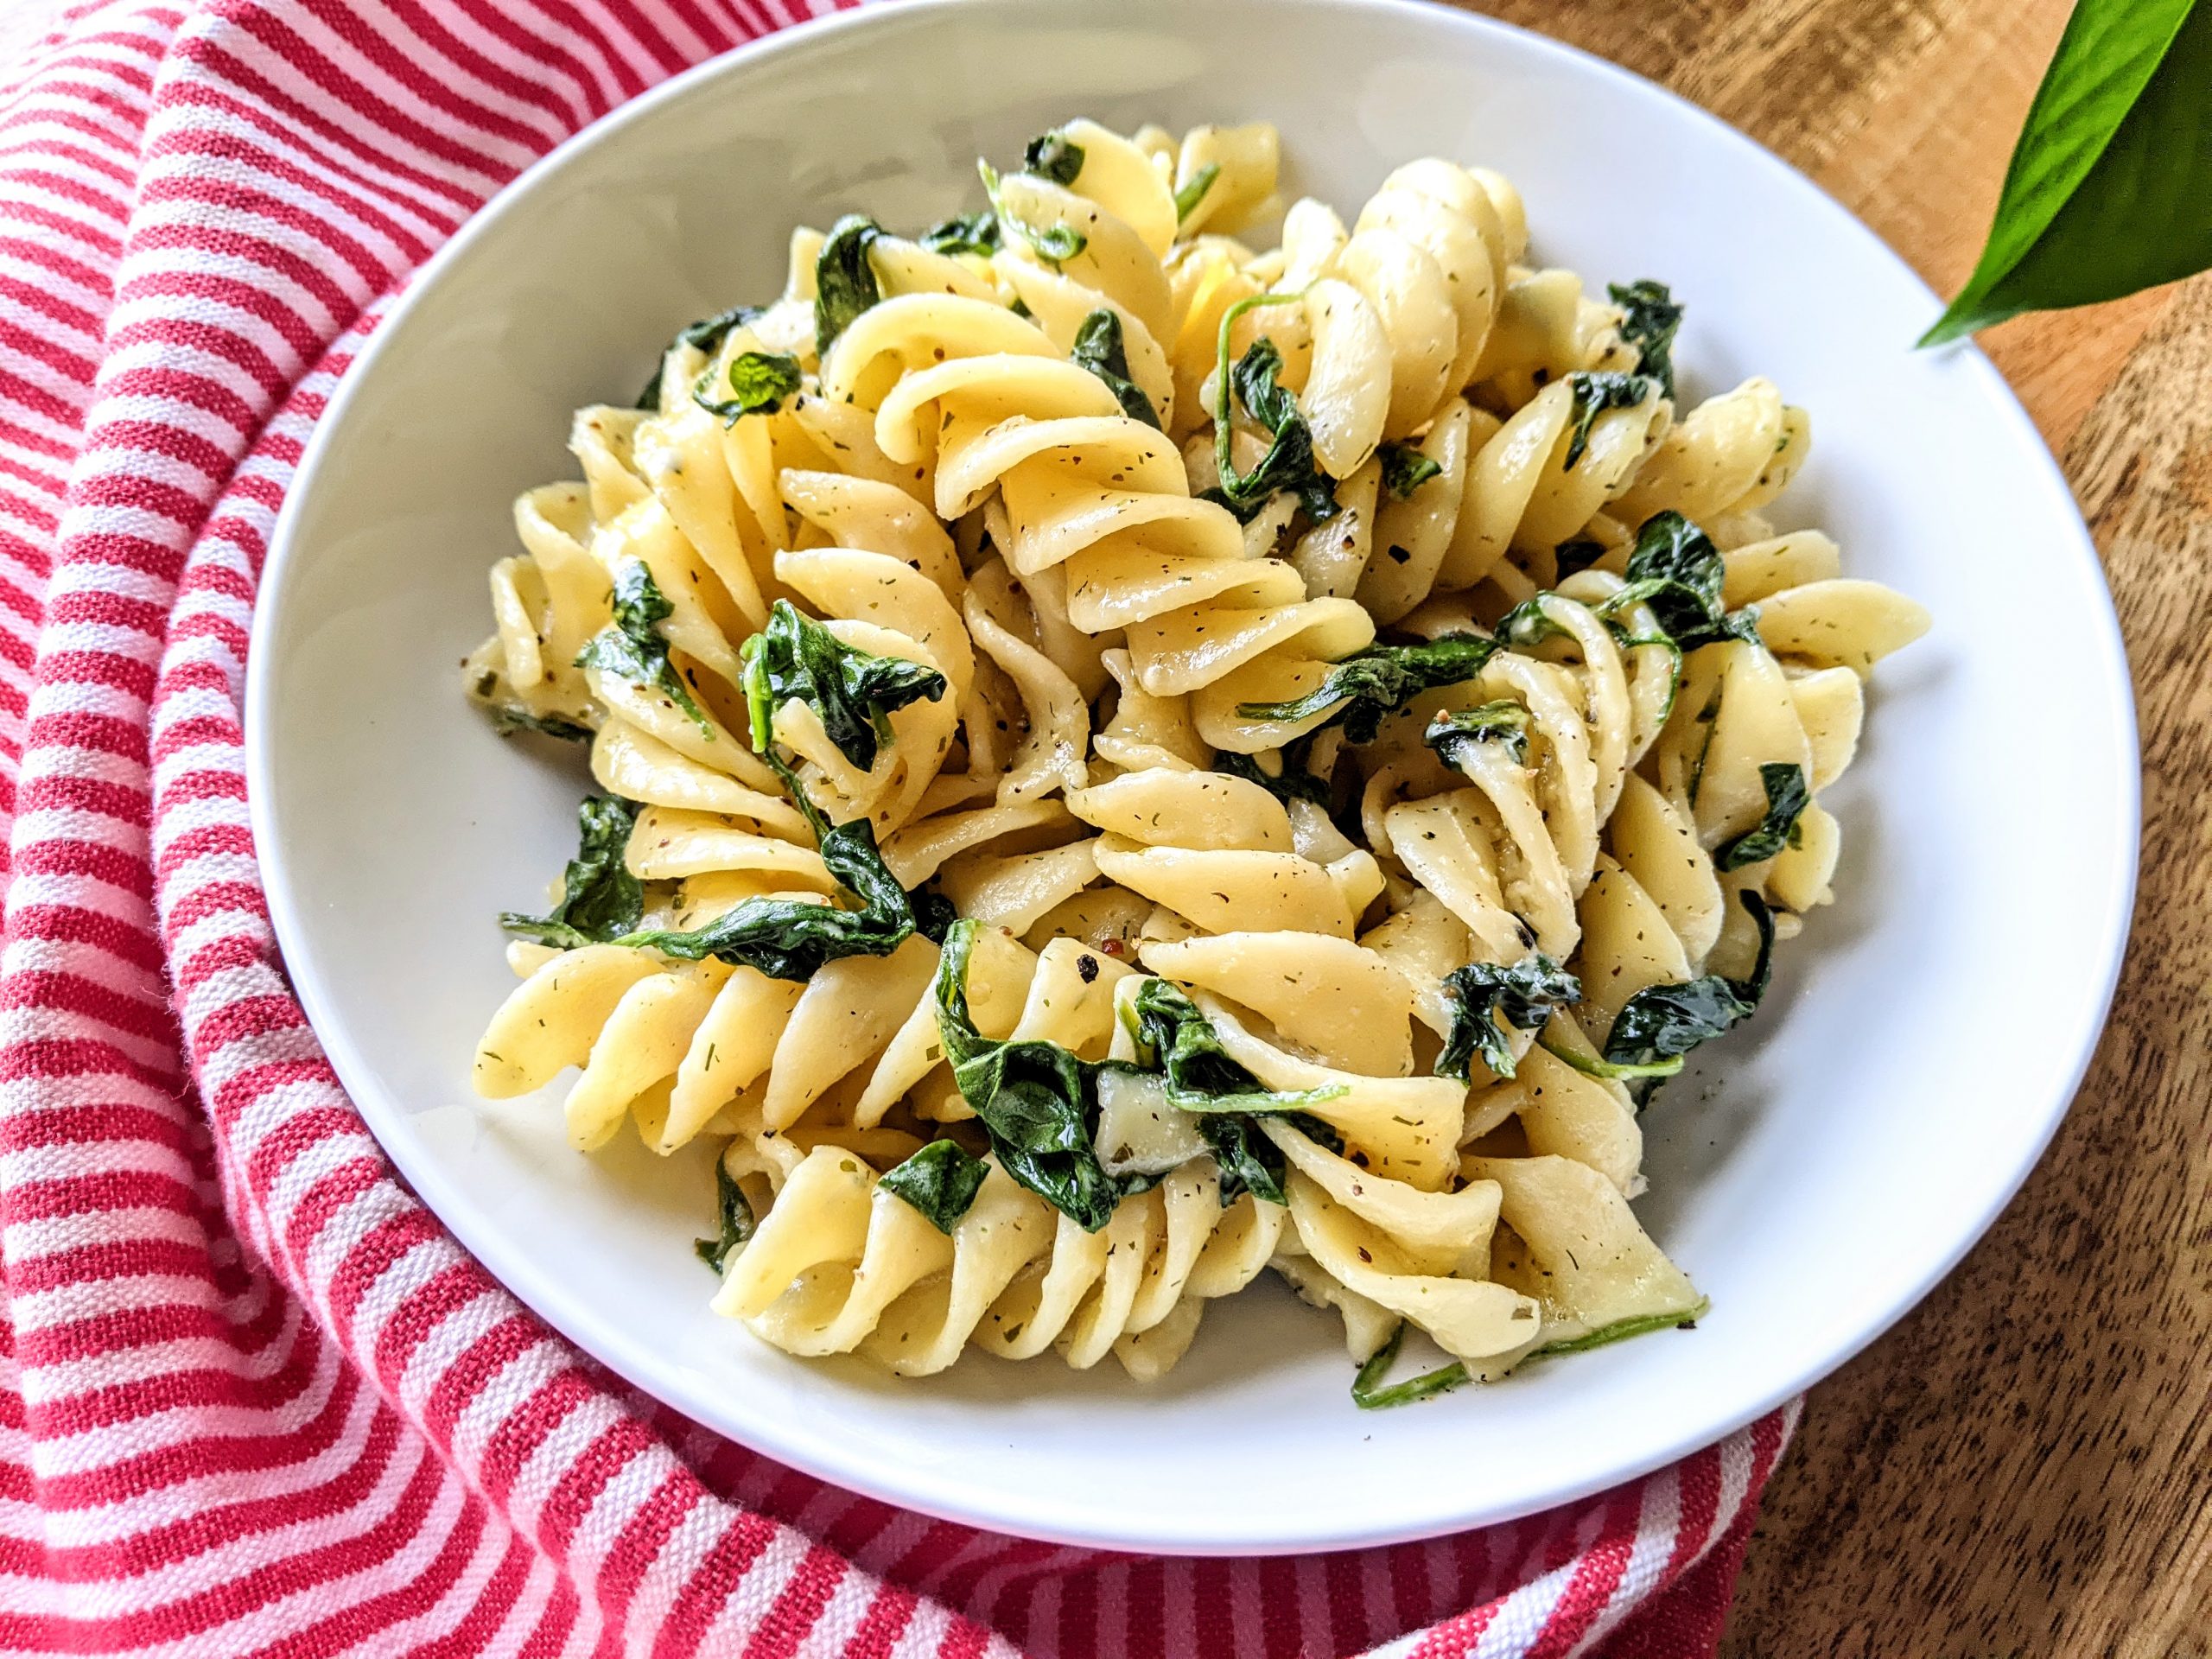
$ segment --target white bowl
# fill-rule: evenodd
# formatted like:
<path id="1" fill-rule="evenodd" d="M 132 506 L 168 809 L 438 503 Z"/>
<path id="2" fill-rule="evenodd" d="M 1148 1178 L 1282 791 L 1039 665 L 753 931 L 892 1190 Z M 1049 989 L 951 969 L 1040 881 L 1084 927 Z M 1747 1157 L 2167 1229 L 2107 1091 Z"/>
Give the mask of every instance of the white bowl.
<path id="1" fill-rule="evenodd" d="M 248 723 L 253 817 L 278 933 L 301 997 L 352 1096 L 413 1187 L 488 1267 L 547 1320 L 642 1388 L 744 1443 L 853 1489 L 970 1523 L 1063 1541 L 1193 1553 L 1303 1551 L 1416 1537 L 1532 1512 L 1637 1475 L 1725 1434 L 1821 1377 L 1895 1320 L 1961 1257 L 2024 1178 L 2079 1082 L 2109 1000 L 2131 907 L 2139 780 L 2128 677 L 2108 597 L 2075 505 L 2030 423 L 1979 353 L 1912 352 L 1938 302 L 1867 230 L 1774 156 L 1655 86 L 1549 41 L 1440 8 L 1325 0 L 1150 0 L 1105 12 L 1080 0 L 967 0 L 893 6 L 798 30 L 703 67 L 635 101 L 524 175 L 436 257 L 347 378 L 300 469 L 272 554 L 253 639 Z M 454 664 L 488 628 L 486 567 L 511 548 L 510 499 L 572 472 L 564 437 L 575 406 L 631 396 L 672 330 L 696 315 L 777 291 L 787 230 L 859 207 L 908 227 L 976 204 L 975 156 L 1015 157 L 1027 137 L 1078 112 L 1118 125 L 1268 118 L 1281 125 L 1293 185 L 1351 211 L 1397 162 L 1433 152 L 1502 168 L 1524 191 L 1540 257 L 1605 281 L 1659 276 L 1689 306 L 1677 356 L 1692 394 L 1764 372 L 1815 418 L 1815 460 L 1784 503 L 1840 539 L 1851 572 L 1896 584 L 1934 610 L 1935 632 L 1881 671 L 1859 762 L 1831 797 L 1847 836 L 1836 907 L 1815 914 L 1752 1027 L 1711 1048 L 1649 1110 L 1648 1227 L 1712 1298 L 1698 1327 L 1533 1366 L 1508 1382 L 1395 1413 L 1357 1412 L 1338 1331 L 1270 1281 L 1211 1310 L 1191 1357 L 1163 1385 L 977 1357 L 922 1382 L 786 1357 L 706 1311 L 713 1281 L 690 1251 L 712 1209 L 705 1154 L 657 1163 L 635 1143 L 592 1160 L 569 1152 L 552 1098 L 480 1105 L 467 1083 L 478 1031 L 510 986 L 493 912 L 533 906 L 571 849 L 580 766 L 498 736 L 461 700 Z"/>

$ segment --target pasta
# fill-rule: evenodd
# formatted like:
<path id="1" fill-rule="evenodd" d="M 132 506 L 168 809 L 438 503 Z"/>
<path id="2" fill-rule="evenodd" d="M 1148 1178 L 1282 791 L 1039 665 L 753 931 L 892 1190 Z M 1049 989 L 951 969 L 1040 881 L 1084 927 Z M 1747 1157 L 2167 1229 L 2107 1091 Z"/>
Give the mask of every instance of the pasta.
<path id="1" fill-rule="evenodd" d="M 904 238 L 858 215 L 793 235 L 784 294 L 685 327 L 635 405 L 581 410 L 570 435 L 582 479 L 528 492 L 514 509 L 520 550 L 492 568 L 493 633 L 464 665 L 468 692 L 501 728 L 586 743 L 595 790 L 545 914 L 505 914 L 518 986 L 493 1017 L 474 1062 L 481 1095 L 526 1095 L 575 1068 L 564 1111 L 579 1151 L 633 1128 L 662 1154 L 706 1137 L 717 1149 L 716 1309 L 794 1355 L 862 1354 L 905 1376 L 941 1371 L 969 1348 L 1160 1376 L 1192 1344 L 1206 1306 L 1269 1270 L 1343 1321 L 1362 1406 L 1399 1403 L 1549 1355 L 1693 1320 L 1705 1300 L 1638 1224 L 1643 1110 L 1691 1052 L 1758 1008 L 1776 947 L 1832 897 L 1842 828 L 1820 798 L 1853 758 L 1870 669 L 1929 625 L 1911 600 L 1844 573 L 1835 543 L 1764 516 L 1807 457 L 1809 420 L 1763 378 L 1695 402 L 1677 397 L 1673 296 L 1651 281 L 1590 293 L 1574 273 L 1532 264 L 1523 202 L 1497 174 L 1433 157 L 1399 167 L 1353 216 L 1279 195 L 1279 139 L 1267 125 L 1120 134 L 1078 119 L 984 176 L 989 207 Z M 1443 1366 L 1402 1384 L 1382 1380 L 1408 1331 L 1440 1350 Z"/>

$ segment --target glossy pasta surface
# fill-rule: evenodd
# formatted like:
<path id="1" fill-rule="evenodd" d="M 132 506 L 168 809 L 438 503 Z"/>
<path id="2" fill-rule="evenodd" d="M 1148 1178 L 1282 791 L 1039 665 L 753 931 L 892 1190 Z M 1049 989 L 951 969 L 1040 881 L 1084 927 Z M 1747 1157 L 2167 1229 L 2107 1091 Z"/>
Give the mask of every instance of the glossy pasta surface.
<path id="1" fill-rule="evenodd" d="M 492 569 L 493 634 L 466 664 L 467 694 L 505 729 L 584 745 L 595 788 L 543 914 L 504 916 L 518 986 L 491 1018 L 474 1073 L 485 1096 L 529 1093 L 575 1068 L 563 1109 L 579 1152 L 632 1132 L 664 1154 L 703 1136 L 721 1147 L 715 1211 L 701 1212 L 715 1307 L 793 1354 L 861 1353 L 906 1376 L 943 1370 L 969 1348 L 1160 1375 L 1194 1341 L 1206 1306 L 1269 1270 L 1342 1322 L 1363 1405 L 1395 1403 L 1551 1355 L 1694 1319 L 1704 1299 L 1640 1226 L 1642 1117 L 1690 1052 L 1756 1013 L 1776 949 L 1830 899 L 1843 828 L 1820 802 L 1856 749 L 1872 665 L 1928 626 L 1910 599 L 1845 574 L 1834 542 L 1764 516 L 1808 455 L 1810 419 L 1765 379 L 1679 402 L 1674 296 L 1653 281 L 1599 289 L 1538 261 L 1522 199 L 1497 174 L 1440 157 L 1408 161 L 1352 213 L 1278 194 L 1278 135 L 1264 125 L 1121 134 L 1076 119 L 984 175 L 987 207 L 910 236 L 855 217 L 793 234 L 785 294 L 686 327 L 635 404 L 579 410 L 570 442 L 582 475 L 517 501 L 518 550 Z M 1444 1368 L 1392 1389 L 1379 1376 L 1409 1331 L 1441 1350 Z"/>

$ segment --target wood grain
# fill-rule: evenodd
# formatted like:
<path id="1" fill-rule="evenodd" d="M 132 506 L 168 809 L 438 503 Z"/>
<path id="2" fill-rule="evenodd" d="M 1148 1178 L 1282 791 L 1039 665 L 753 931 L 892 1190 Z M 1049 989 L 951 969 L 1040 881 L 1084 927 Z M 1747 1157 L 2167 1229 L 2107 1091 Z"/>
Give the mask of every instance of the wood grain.
<path id="1" fill-rule="evenodd" d="M 2136 678 L 2145 758 L 2145 851 L 2135 933 L 2111 1026 L 2074 1110 L 2034 1177 L 1986 1240 L 1914 1315 L 1813 1395 L 1802 1429 L 1773 1484 L 1723 1652 L 1731 1659 L 2113 1655 L 2145 1659 L 2212 1656 L 2212 277 L 2107 306 L 2012 321 L 1982 340 L 2059 455 L 2107 563 Z M 2068 0 L 1590 0 L 1573 5 L 1504 0 L 1478 8 L 1583 47 L 1669 85 L 1776 149 L 1853 207 L 1941 290 L 1954 291 L 1977 257 L 2013 138 L 2069 11 Z M 2063 756 L 2027 788 L 2066 788 Z"/>

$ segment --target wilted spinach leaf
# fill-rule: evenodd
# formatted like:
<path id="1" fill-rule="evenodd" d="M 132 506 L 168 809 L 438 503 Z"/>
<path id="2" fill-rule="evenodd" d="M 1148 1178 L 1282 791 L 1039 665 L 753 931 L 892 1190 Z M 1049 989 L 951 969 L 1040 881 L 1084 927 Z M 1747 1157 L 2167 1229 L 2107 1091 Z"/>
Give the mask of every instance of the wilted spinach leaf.
<path id="1" fill-rule="evenodd" d="M 883 234 L 880 226 L 864 215 L 853 214 L 839 219 L 823 244 L 817 258 L 816 351 L 825 356 L 832 342 L 855 319 L 881 301 L 880 289 L 869 257 L 873 245 Z"/>
<path id="2" fill-rule="evenodd" d="M 1382 481 L 1391 494 L 1400 500 L 1408 499 L 1421 486 L 1440 474 L 1441 466 L 1412 443 L 1391 442 L 1380 445 L 1376 454 L 1381 463 Z"/>
<path id="3" fill-rule="evenodd" d="M 1246 719 L 1288 721 L 1303 720 L 1341 703 L 1331 718 L 1343 721 L 1345 738 L 1355 744 L 1374 741 L 1382 717 L 1407 705 L 1423 690 L 1470 681 L 1500 647 L 1499 641 L 1476 635 L 1455 633 L 1418 644 L 1373 645 L 1336 662 L 1316 689 L 1299 698 L 1279 702 L 1240 704 L 1237 712 Z"/>
<path id="4" fill-rule="evenodd" d="M 1071 361 L 1096 376 L 1112 391 L 1125 415 L 1158 429 L 1165 429 L 1149 397 L 1130 379 L 1122 318 L 1110 308 L 1102 308 L 1090 313 L 1077 330 L 1071 353 Z"/>
<path id="5" fill-rule="evenodd" d="M 635 408 L 654 411 L 659 409 L 666 352 L 680 343 L 695 346 L 711 357 L 720 347 L 731 329 L 751 323 L 762 315 L 762 308 L 740 306 L 695 321 L 678 332 L 664 351 L 649 381 L 636 400 Z"/>
<path id="6" fill-rule="evenodd" d="M 729 1174 L 723 1162 L 718 1158 L 715 1166 L 719 1233 L 717 1238 L 695 1240 L 695 1250 L 700 1259 L 717 1273 L 721 1273 L 731 1253 L 750 1240 L 757 1228 L 757 1220 L 739 1184 Z"/>
<path id="7" fill-rule="evenodd" d="M 1591 539 L 1579 539 L 1559 544 L 1554 550 L 1557 581 L 1563 582 L 1571 576 L 1596 564 L 1605 556 L 1609 550 L 1603 543 Z"/>
<path id="8" fill-rule="evenodd" d="M 1174 193 L 1174 203 L 1179 227 L 1189 219 L 1218 178 L 1222 170 L 1219 163 L 1209 162 L 1199 168 L 1185 183 Z"/>
<path id="9" fill-rule="evenodd" d="M 842 644 L 826 626 L 804 616 L 785 600 L 774 603 L 766 626 L 746 647 L 746 689 L 750 707 L 773 711 L 793 699 L 804 703 L 819 719 L 826 734 L 849 762 L 865 771 L 874 765 L 881 744 L 891 737 L 888 714 L 919 700 L 938 701 L 948 683 L 938 671 L 904 658 L 876 656 Z M 770 740 L 765 732 L 755 730 L 756 744 L 765 747 Z"/>
<path id="10" fill-rule="evenodd" d="M 1580 1001 L 1583 990 L 1577 976 L 1539 952 L 1509 966 L 1478 962 L 1452 971 L 1443 982 L 1452 1007 L 1452 1027 L 1433 1069 L 1435 1075 L 1469 1081 L 1471 1061 L 1477 1054 L 1497 1077 L 1510 1080 L 1516 1074 L 1516 1061 L 1499 1020 L 1521 1031 L 1541 1031 L 1554 1007 Z"/>
<path id="11" fill-rule="evenodd" d="M 988 1174 L 988 1165 L 951 1140 L 934 1140 L 881 1176 L 880 1185 L 920 1212 L 940 1232 L 950 1236 L 974 1202 Z"/>
<path id="12" fill-rule="evenodd" d="M 1672 398 L 1675 392 L 1671 349 L 1684 314 L 1683 307 L 1674 302 L 1668 286 L 1647 278 L 1627 285 L 1608 284 L 1609 296 L 1627 313 L 1620 331 L 1624 339 L 1640 351 L 1639 372 L 1657 379 L 1664 394 Z"/>
<path id="13" fill-rule="evenodd" d="M 819 846 L 824 863 L 838 883 L 863 902 L 860 911 L 796 899 L 750 898 L 696 929 L 637 931 L 610 942 L 654 950 L 683 960 L 718 959 L 751 967 L 769 977 L 797 982 L 808 980 L 827 963 L 857 955 L 889 956 L 918 929 L 913 901 L 881 861 L 871 822 L 863 817 L 821 830 Z"/>
<path id="14" fill-rule="evenodd" d="M 1716 869 L 1727 873 L 1774 856 L 1799 838 L 1799 820 L 1811 797 L 1803 770 L 1795 763 L 1764 763 L 1758 768 L 1768 805 L 1760 824 L 1720 846 L 1713 855 Z"/>
<path id="15" fill-rule="evenodd" d="M 964 985 L 977 923 L 971 918 L 956 922 L 948 933 L 932 988 L 940 1039 L 960 1092 L 984 1127 L 1001 1165 L 1013 1179 L 1092 1233 L 1106 1225 L 1124 1191 L 1105 1171 L 1093 1145 L 1096 1117 L 1096 1066 L 1047 1040 L 997 1041 L 982 1037 L 971 1020 Z"/>
<path id="16" fill-rule="evenodd" d="M 1065 188 L 1072 185 L 1084 167 L 1085 151 L 1057 129 L 1032 139 L 1024 152 L 1024 170 Z"/>
<path id="17" fill-rule="evenodd" d="M 668 644 L 658 625 L 673 613 L 673 607 L 659 589 L 645 562 L 632 558 L 618 566 L 612 581 L 613 623 L 588 640 L 575 659 L 575 666 L 594 668 L 666 694 L 710 739 L 715 728 L 671 659 Z"/>
<path id="18" fill-rule="evenodd" d="M 1333 518 L 1339 510 L 1332 485 L 1317 463 L 1310 426 L 1300 412 L 1294 395 L 1277 383 L 1282 363 L 1280 349 L 1265 335 L 1256 340 L 1231 370 L 1229 357 L 1232 327 L 1238 315 L 1256 305 L 1284 302 L 1295 296 L 1262 295 L 1238 302 L 1224 311 L 1218 334 L 1216 454 L 1218 486 L 1212 494 L 1248 523 L 1276 492 L 1293 492 L 1309 518 L 1318 524 Z M 1238 475 L 1231 460 L 1232 419 L 1230 401 L 1232 390 L 1253 420 L 1272 436 L 1271 447 L 1249 473 Z"/>
<path id="19" fill-rule="evenodd" d="M 1492 742 L 1503 743 L 1516 764 L 1524 764 L 1527 757 L 1529 711 L 1522 704 L 1509 700 L 1497 700 L 1468 710 L 1439 712 L 1424 733 L 1424 741 L 1446 766 L 1463 771 L 1472 746 Z"/>
<path id="20" fill-rule="evenodd" d="M 517 730 L 526 730 L 563 741 L 589 741 L 594 734 L 590 727 L 556 716 L 539 715 L 516 705 L 498 704 L 490 706 L 495 731 L 503 737 Z"/>
<path id="21" fill-rule="evenodd" d="M 979 159 L 977 166 L 1001 232 L 1009 228 L 1020 235 L 1039 256 L 1055 266 L 1080 254 L 1088 245 L 1088 238 L 1071 226 L 1061 223 L 1043 226 L 1033 226 L 1016 214 L 1007 212 L 1001 200 L 1001 177 L 988 163 Z"/>
<path id="22" fill-rule="evenodd" d="M 1001 247 L 1001 237 L 995 214 L 988 209 L 975 213 L 949 218 L 932 226 L 919 237 L 921 246 L 943 254 L 971 254 L 987 257 Z"/>
<path id="23" fill-rule="evenodd" d="M 1567 378 L 1571 393 L 1571 437 L 1562 462 L 1563 469 L 1573 470 L 1585 453 L 1594 419 L 1605 410 L 1636 408 L 1660 389 L 1660 383 L 1652 376 L 1611 372 L 1585 371 L 1573 372 Z"/>
<path id="24" fill-rule="evenodd" d="M 579 851 L 567 864 L 563 879 L 563 896 L 548 916 L 537 918 L 518 912 L 502 912 L 499 922 L 505 930 L 563 950 L 613 940 L 634 928 L 643 911 L 642 885 L 626 868 L 624 856 L 637 811 L 636 804 L 616 797 L 587 797 L 579 808 Z"/>
<path id="25" fill-rule="evenodd" d="M 1643 524 L 1626 567 L 1627 585 L 1599 607 L 1607 620 L 1638 603 L 1648 603 L 1663 629 L 1682 652 L 1729 639 L 1757 645 L 1756 611 L 1749 607 L 1732 613 L 1726 612 L 1723 594 L 1726 570 L 1723 556 L 1703 531 L 1680 513 L 1670 510 L 1656 514 Z"/>
<path id="26" fill-rule="evenodd" d="M 1230 1057 L 1210 1021 L 1183 990 L 1162 978 L 1145 980 L 1128 1005 L 1140 1069 L 1163 1072 L 1170 1104 L 1198 1116 L 1197 1130 L 1214 1154 L 1221 1174 L 1220 1201 L 1225 1206 L 1247 1190 L 1265 1201 L 1286 1205 L 1286 1160 L 1279 1148 L 1252 1120 L 1262 1116 L 1281 1116 L 1331 1151 L 1340 1151 L 1344 1142 L 1333 1128 L 1305 1109 L 1343 1095 L 1343 1086 L 1291 1092 L 1268 1090 L 1243 1066 Z"/>
<path id="27" fill-rule="evenodd" d="M 713 397 L 712 372 L 702 375 L 692 393 L 694 403 L 722 420 L 727 429 L 747 415 L 775 413 L 782 407 L 783 400 L 798 391 L 801 381 L 800 364 L 794 356 L 747 351 L 731 360 L 725 379 L 732 396 L 722 399 Z"/>
<path id="28" fill-rule="evenodd" d="M 1383 1380 L 1394 1364 L 1402 1347 L 1407 1326 L 1402 1320 L 1387 1343 L 1359 1367 L 1351 1388 L 1352 1401 L 1361 1409 L 1383 1409 L 1418 1402 L 1447 1392 L 1470 1381 L 1470 1376 L 1463 1363 L 1456 1361 L 1398 1384 L 1383 1386 Z"/>
<path id="29" fill-rule="evenodd" d="M 1770 910 L 1756 892 L 1746 889 L 1738 895 L 1759 931 L 1760 942 L 1751 974 L 1741 980 L 1710 974 L 1685 982 L 1649 986 L 1631 996 L 1616 1018 L 1604 1048 L 1604 1059 L 1610 1065 L 1653 1069 L 1647 1075 L 1664 1075 L 1680 1070 L 1684 1054 L 1752 1015 L 1763 997 L 1770 980 L 1775 930 Z"/>
<path id="30" fill-rule="evenodd" d="M 780 601 L 768 628 L 746 643 L 743 679 L 754 745 L 786 787 L 815 833 L 827 871 L 863 906 L 855 911 L 797 899 L 749 898 L 697 929 L 636 931 L 612 941 L 691 961 L 712 956 L 783 980 L 805 981 L 829 962 L 857 955 L 888 956 L 925 924 L 945 925 L 944 901 L 918 900 L 902 887 L 880 856 L 873 823 L 864 817 L 830 826 L 772 739 L 773 711 L 794 696 L 807 701 L 833 734 L 864 732 L 871 760 L 887 709 L 943 692 L 943 678 L 918 665 L 851 651 Z"/>

